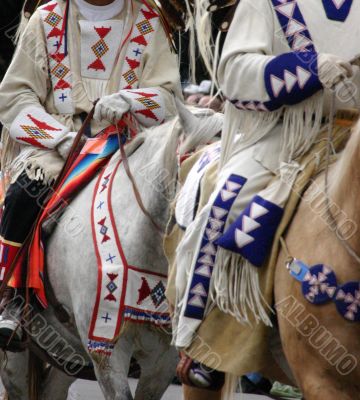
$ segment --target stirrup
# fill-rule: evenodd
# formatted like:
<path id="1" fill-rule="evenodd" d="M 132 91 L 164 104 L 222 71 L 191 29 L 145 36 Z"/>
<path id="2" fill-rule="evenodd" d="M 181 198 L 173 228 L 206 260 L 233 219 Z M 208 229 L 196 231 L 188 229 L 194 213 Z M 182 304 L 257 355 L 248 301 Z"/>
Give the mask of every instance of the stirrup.
<path id="1" fill-rule="evenodd" d="M 1 316 L 0 317 L 0 336 L 10 338 L 12 334 L 13 336 L 14 334 L 14 340 L 20 340 L 22 339 L 21 328 L 19 322 L 11 319 L 7 319 Z"/>
<path id="2" fill-rule="evenodd" d="M 0 348 L 4 350 L 13 351 L 21 351 L 23 350 L 21 346 L 22 342 L 23 335 L 22 328 L 20 323 L 21 319 L 16 317 L 17 314 L 20 318 L 21 312 L 21 306 L 15 303 L 10 304 L 15 297 L 16 291 L 12 288 L 8 287 L 5 291 L 1 303 L 0 330 Z M 12 313 L 9 312 L 8 306 L 11 306 Z"/>
<path id="3" fill-rule="evenodd" d="M 23 336 L 21 327 L 19 322 L 11 319 L 0 316 L 0 348 L 4 350 L 12 351 L 13 352 L 22 351 L 21 345 Z"/>

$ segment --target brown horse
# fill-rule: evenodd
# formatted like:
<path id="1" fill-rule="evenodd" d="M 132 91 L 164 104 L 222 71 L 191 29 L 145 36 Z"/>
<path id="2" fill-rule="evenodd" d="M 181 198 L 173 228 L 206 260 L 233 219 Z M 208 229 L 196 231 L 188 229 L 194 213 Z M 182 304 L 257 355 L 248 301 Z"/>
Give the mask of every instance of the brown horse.
<path id="1" fill-rule="evenodd" d="M 304 298 L 301 292 L 301 284 L 291 277 L 285 267 L 286 255 L 284 249 L 280 254 L 276 267 L 275 282 L 275 299 L 282 343 L 284 351 L 294 376 L 307 400 L 323 399 L 330 400 L 360 400 L 360 323 L 347 321 L 338 312 L 333 302 L 322 305 L 313 305 Z M 360 175 L 358 167 L 360 162 L 360 126 L 358 123 L 340 158 L 329 170 L 329 191 L 325 189 L 324 172 L 315 180 L 305 193 L 286 236 L 286 240 L 289 254 L 309 265 L 324 264 L 331 266 L 336 274 L 338 285 L 351 281 L 360 281 L 360 263 L 356 256 L 350 255 L 346 248 L 347 244 L 360 255 L 360 236 L 358 230 L 360 223 L 360 210 L 358 206 L 360 195 Z M 335 217 L 334 221 L 327 210 L 327 204 Z M 326 204 L 327 196 L 330 201 Z"/>
<path id="2" fill-rule="evenodd" d="M 360 164 L 360 123 L 355 128 L 345 148 L 336 163 L 332 164 L 328 172 L 328 190 L 325 186 L 325 172 L 320 173 L 303 194 L 290 226 L 284 235 L 285 243 L 276 262 L 274 292 L 274 296 L 282 345 L 287 360 L 297 384 L 301 389 L 306 400 L 351 400 L 360 399 L 360 368 L 358 364 L 360 357 L 360 322 L 350 322 L 339 314 L 333 301 L 320 305 L 314 305 L 305 299 L 302 293 L 300 282 L 291 277 L 286 267 L 289 256 L 295 257 L 310 266 L 324 264 L 331 267 L 336 274 L 338 286 L 353 281 L 360 282 L 360 237 L 357 230 L 360 225 L 360 212 L 357 208 L 357 202 L 360 197 L 360 174 L 357 169 Z M 184 392 L 186 400 L 221 399 L 221 393 L 213 393 L 203 390 L 185 387 Z M 352 249 L 357 254 L 351 255 Z M 262 371 L 265 375 L 269 371 Z"/>

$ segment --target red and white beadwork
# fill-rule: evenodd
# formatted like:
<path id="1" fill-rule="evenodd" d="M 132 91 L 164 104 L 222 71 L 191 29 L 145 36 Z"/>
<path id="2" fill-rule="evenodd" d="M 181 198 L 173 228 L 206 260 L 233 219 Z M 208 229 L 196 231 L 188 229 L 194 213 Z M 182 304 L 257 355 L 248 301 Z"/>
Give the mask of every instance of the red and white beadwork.
<path id="1" fill-rule="evenodd" d="M 159 24 L 159 15 L 154 10 L 149 8 L 145 3 L 140 9 L 133 28 L 127 49 L 125 57 L 124 65 L 121 72 L 120 89 L 128 89 L 137 88 L 139 84 L 139 68 L 141 64 L 142 55 L 149 44 Z"/>
<path id="2" fill-rule="evenodd" d="M 72 97 L 72 80 L 69 55 L 65 53 L 65 39 L 63 35 L 63 29 L 64 21 L 63 12 L 57 1 L 52 1 L 38 8 L 43 24 L 46 41 L 48 56 L 48 60 L 55 106 L 60 114 L 73 114 L 74 111 Z"/>
<path id="3" fill-rule="evenodd" d="M 43 109 L 39 107 L 30 106 L 23 109 L 12 123 L 9 131 L 12 138 L 18 142 L 45 149 L 54 149 L 59 142 L 70 130 L 56 120 Z"/>
<path id="4" fill-rule="evenodd" d="M 139 122 L 142 126 L 148 127 L 158 125 L 164 121 L 165 117 L 165 106 L 163 100 L 162 94 L 160 90 L 156 88 L 145 88 L 143 89 L 136 89 L 122 90 L 121 93 L 122 95 L 130 105 L 130 110 L 131 112 Z"/>
<path id="5" fill-rule="evenodd" d="M 81 33 L 81 73 L 82 77 L 107 80 L 109 79 L 113 68 L 118 51 L 121 45 L 123 28 L 123 21 L 117 20 L 112 20 L 95 22 L 83 20 L 79 21 Z"/>
<path id="6" fill-rule="evenodd" d="M 125 320 L 130 320 L 134 322 L 148 322 L 157 325 L 168 325 L 170 322 L 170 317 L 168 313 L 168 306 L 165 295 L 167 276 L 129 266 L 128 271 L 128 279 L 126 287 L 126 292 L 124 314 L 123 316 Z"/>
<path id="7" fill-rule="evenodd" d="M 89 351 L 96 352 L 110 356 L 114 343 L 120 332 L 121 323 L 125 320 L 130 320 L 136 322 L 146 322 L 158 325 L 168 325 L 170 321 L 167 304 L 165 297 L 166 276 L 154 273 L 128 265 L 121 244 L 117 231 L 111 204 L 111 195 L 113 179 L 122 161 L 111 160 L 100 176 L 94 191 L 92 213 L 92 227 L 94 244 L 98 266 L 98 285 L 95 304 L 89 334 L 89 341 L 88 345 Z"/>

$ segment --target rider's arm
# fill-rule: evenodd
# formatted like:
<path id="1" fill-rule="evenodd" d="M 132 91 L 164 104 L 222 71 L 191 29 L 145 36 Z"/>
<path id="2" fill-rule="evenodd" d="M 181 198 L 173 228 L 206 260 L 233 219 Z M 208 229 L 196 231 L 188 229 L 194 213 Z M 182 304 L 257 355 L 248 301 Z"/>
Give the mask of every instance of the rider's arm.
<path id="1" fill-rule="evenodd" d="M 160 124 L 165 120 L 177 114 L 174 101 L 174 95 L 181 96 L 179 69 L 176 55 L 170 49 L 169 42 L 163 29 L 161 24 L 159 23 L 157 30 L 154 34 L 151 42 L 146 48 L 142 58 L 142 64 L 140 67 L 139 89 L 122 90 L 121 94 L 130 104 L 132 112 L 142 125 L 147 127 Z"/>
<path id="2" fill-rule="evenodd" d="M 299 103 L 309 97 L 322 88 L 317 75 L 317 54 L 313 52 L 302 51 L 292 52 L 287 44 L 285 37 L 273 8 L 271 0 L 242 0 L 238 6 L 225 42 L 219 67 L 219 80 L 224 96 L 242 109 L 255 109 L 254 104 L 265 111 L 277 109 L 284 105 Z"/>
<path id="3" fill-rule="evenodd" d="M 47 113 L 43 107 L 51 84 L 49 76 L 46 45 L 42 23 L 38 12 L 34 13 L 23 33 L 11 64 L 0 86 L 0 121 L 8 128 L 11 138 L 21 143 L 47 149 L 55 148 L 70 130 Z"/>

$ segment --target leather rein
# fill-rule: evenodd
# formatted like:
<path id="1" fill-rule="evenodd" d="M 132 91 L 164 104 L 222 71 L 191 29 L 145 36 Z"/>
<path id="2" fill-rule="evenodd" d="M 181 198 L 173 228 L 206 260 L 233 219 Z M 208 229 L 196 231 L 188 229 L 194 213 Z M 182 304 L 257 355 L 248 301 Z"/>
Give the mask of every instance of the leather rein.
<path id="1" fill-rule="evenodd" d="M 132 185 L 133 192 L 138 205 L 143 214 L 148 218 L 154 227 L 157 232 L 162 236 L 164 235 L 164 231 L 156 221 L 147 209 L 144 204 L 141 194 L 139 190 L 135 179 L 131 171 L 128 158 L 125 150 L 125 146 L 122 140 L 121 136 L 121 132 L 117 128 L 117 133 L 121 157 L 124 168 L 127 175 Z"/>

